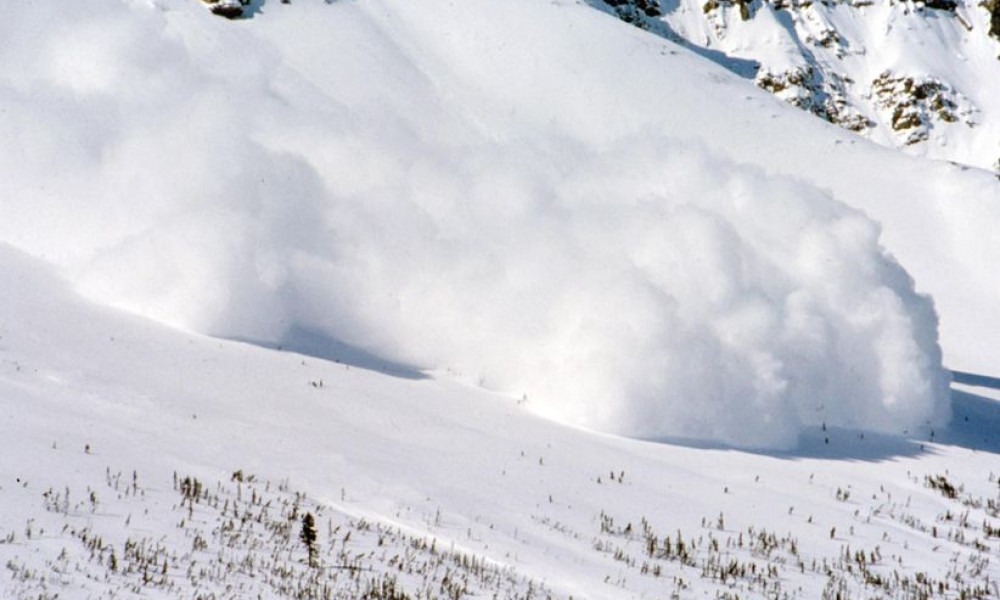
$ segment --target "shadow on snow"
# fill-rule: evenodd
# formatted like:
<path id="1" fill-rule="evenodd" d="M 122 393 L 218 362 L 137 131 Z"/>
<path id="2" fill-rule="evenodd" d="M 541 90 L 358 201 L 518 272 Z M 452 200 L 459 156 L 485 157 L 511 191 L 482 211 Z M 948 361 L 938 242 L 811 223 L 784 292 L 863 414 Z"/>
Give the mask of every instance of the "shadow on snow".
<path id="1" fill-rule="evenodd" d="M 249 0 L 249 2 L 244 7 L 242 19 L 251 19 L 264 12 L 263 8 L 269 0 Z M 292 4 L 295 0 L 270 0 L 274 3 L 279 4 Z M 327 4 L 332 4 L 338 0 L 323 0 Z"/>
<path id="2" fill-rule="evenodd" d="M 960 371 L 952 371 L 953 381 L 960 384 L 993 389 L 1000 389 L 1000 378 L 974 374 Z"/>
<path id="3" fill-rule="evenodd" d="M 903 435 L 892 435 L 831 426 L 826 427 L 816 426 L 806 428 L 800 435 L 797 445 L 793 448 L 785 450 L 742 448 L 714 442 L 682 438 L 659 438 L 651 441 L 694 448 L 739 452 L 790 460 L 808 458 L 877 462 L 902 457 L 911 457 L 934 451 L 920 440 Z"/>
<path id="4" fill-rule="evenodd" d="M 426 374 L 414 367 L 381 358 L 370 352 L 321 333 L 293 326 L 278 342 L 271 342 L 241 338 L 231 338 L 233 340 L 275 350 L 292 352 L 320 359 L 376 372 L 395 377 L 417 380 L 427 378 Z"/>
<path id="5" fill-rule="evenodd" d="M 977 451 L 1000 454 L 1000 401 L 959 390 L 952 389 L 953 413 L 952 425 L 942 431 L 938 441 L 943 444 L 963 447 Z"/>
<path id="6" fill-rule="evenodd" d="M 951 393 L 953 416 L 949 425 L 941 428 L 922 428 L 918 431 L 905 431 L 898 435 L 885 434 L 838 427 L 809 427 L 801 434 L 797 446 L 788 450 L 745 449 L 697 440 L 678 438 L 660 438 L 652 441 L 689 447 L 744 452 L 786 459 L 815 458 L 833 460 L 880 461 L 903 457 L 911 457 L 926 453 L 933 453 L 937 445 L 959 447 L 978 452 L 986 452 L 1000 455 L 1000 401 L 965 391 L 952 388 Z M 1000 378 L 954 371 L 954 383 L 992 389 L 1000 389 Z"/>

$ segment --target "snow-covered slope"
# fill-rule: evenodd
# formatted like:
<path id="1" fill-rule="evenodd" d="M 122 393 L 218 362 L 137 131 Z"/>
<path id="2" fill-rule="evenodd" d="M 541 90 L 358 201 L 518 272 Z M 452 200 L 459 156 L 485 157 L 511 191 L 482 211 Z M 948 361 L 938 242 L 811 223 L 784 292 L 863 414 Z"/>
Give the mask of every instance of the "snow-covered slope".
<path id="1" fill-rule="evenodd" d="M 997 365 L 1000 361 L 1000 287 L 990 264 L 999 253 L 1000 185 L 985 171 L 903 156 L 799 112 L 695 53 L 575 2 L 400 0 L 252 2 L 246 20 L 226 21 L 188 0 L 110 0 L 98 3 L 0 4 L 0 518 L 0 596 L 82 598 L 140 594 L 152 597 L 585 597 L 985 598 L 997 595 Z M 620 438 L 545 421 L 539 414 L 654 441 Z M 301 534 L 306 513 L 317 517 L 312 566 Z"/>
<path id="2" fill-rule="evenodd" d="M 267 3 L 245 21 L 214 20 L 197 2 L 172 1 L 4 8 L 4 136 L 5 210 L 0 236 L 14 246 L 53 262 L 89 296 L 184 327 L 221 336 L 289 345 L 304 331 L 405 366 L 449 370 L 468 381 L 528 399 L 530 404 L 557 418 L 632 435 L 692 437 L 760 447 L 793 445 L 800 428 L 824 422 L 892 432 L 945 421 L 948 411 L 935 316 L 880 241 L 937 303 L 947 366 L 987 374 L 1000 332 L 1000 288 L 987 274 L 1000 246 L 993 224 L 1000 213 L 1000 188 L 988 174 L 921 162 L 869 145 L 788 107 L 697 55 L 578 4 L 486 1 L 459 5 L 391 1 Z M 875 225 L 843 203 L 865 212 L 885 228 L 881 238 Z"/>
<path id="3" fill-rule="evenodd" d="M 593 0 L 593 4 L 661 35 L 680 40 L 795 105 L 875 141 L 917 156 L 928 156 L 1000 172 L 1000 4 L 991 1 L 967 0 L 921 2 L 877 0 L 826 1 L 770 0 L 685 0 L 673 1 Z"/>
<path id="4" fill-rule="evenodd" d="M 790 454 L 757 454 L 635 441 L 567 428 L 533 416 L 520 402 L 442 379 L 395 377 L 317 358 L 183 333 L 90 304 L 73 295 L 41 263 L 5 248 L 0 253 L 0 413 L 0 563 L 5 564 L 0 596 L 18 598 L 162 597 L 387 598 L 555 598 L 786 597 L 992 598 L 998 593 L 997 437 L 1000 418 L 994 379 L 955 393 L 956 424 L 919 439 L 816 426 Z M 298 538 L 306 512 L 316 516 L 318 567 L 308 567 L 306 545 Z"/>

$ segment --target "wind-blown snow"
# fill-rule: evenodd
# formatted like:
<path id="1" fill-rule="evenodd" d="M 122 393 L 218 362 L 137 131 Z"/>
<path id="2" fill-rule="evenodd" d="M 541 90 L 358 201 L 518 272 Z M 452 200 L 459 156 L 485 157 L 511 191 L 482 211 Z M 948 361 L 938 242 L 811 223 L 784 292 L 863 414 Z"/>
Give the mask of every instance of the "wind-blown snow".
<path id="1" fill-rule="evenodd" d="M 200 7 L 178 1 L 149 3 L 21 4 L 0 7 L 0 139 L 1 198 L 0 240 L 56 263 L 88 295 L 180 326 L 221 336 L 277 341 L 293 328 L 316 331 L 395 361 L 452 372 L 487 387 L 519 395 L 548 415 L 602 430 L 647 437 L 689 437 L 757 447 L 790 447 L 805 425 L 828 424 L 895 432 L 948 419 L 947 389 L 932 303 L 879 244 L 879 228 L 871 220 L 812 185 L 737 162 L 705 144 L 629 123 L 628 108 L 601 92 L 565 109 L 594 125 L 574 131 L 560 121 L 541 122 L 518 102 L 542 81 L 505 79 L 499 99 L 474 88 L 486 74 L 466 75 L 477 33 L 455 29 L 471 55 L 452 58 L 448 69 L 438 67 L 444 49 L 414 34 L 438 5 L 417 9 L 402 2 L 296 3 L 298 13 L 275 14 L 276 28 L 253 38 L 271 14 L 239 24 L 207 19 Z M 617 26 L 603 16 L 576 11 L 572 23 L 594 29 Z M 522 2 L 543 29 L 559 11 Z M 303 60 L 283 66 L 273 45 L 279 44 Z M 532 58 L 512 40 L 511 62 Z M 290 22 L 307 42 L 285 35 Z"/>

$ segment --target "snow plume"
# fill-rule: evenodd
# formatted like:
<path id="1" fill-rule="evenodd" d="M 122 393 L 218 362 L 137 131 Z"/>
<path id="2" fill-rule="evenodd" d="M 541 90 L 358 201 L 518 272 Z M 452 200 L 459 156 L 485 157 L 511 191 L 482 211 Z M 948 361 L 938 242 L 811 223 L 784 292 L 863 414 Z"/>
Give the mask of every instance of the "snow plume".
<path id="1" fill-rule="evenodd" d="M 386 41 L 358 28 L 385 81 L 360 76 L 340 94 L 296 82 L 271 54 L 237 45 L 233 54 L 259 53 L 255 61 L 205 60 L 204 34 L 180 42 L 166 18 L 137 18 L 150 12 L 139 4 L 81 8 L 37 3 L 1 8 L 0 133 L 11 142 L 0 146 L 3 214 L 0 239 L 58 264 L 88 295 L 186 328 L 229 337 L 278 340 L 293 328 L 319 332 L 385 358 L 453 373 L 481 385 L 517 395 L 548 416 L 585 426 L 632 436 L 694 438 L 750 447 L 790 447 L 803 427 L 822 423 L 892 432 L 948 419 L 947 376 L 941 365 L 933 306 L 880 245 L 877 225 L 812 186 L 731 162 L 694 142 L 681 142 L 654 132 L 629 132 L 606 144 L 585 143 L 561 129 L 498 121 L 490 127 L 449 107 L 442 79 L 429 85 L 400 56 L 379 48 Z M 220 20 L 200 24 L 222 39 L 236 30 Z M 379 86 L 405 86 L 405 99 L 379 92 Z"/>
<path id="2" fill-rule="evenodd" d="M 915 294 L 909 277 L 878 245 L 878 229 L 871 221 L 808 186 L 731 164 L 700 149 L 658 139 L 633 139 L 603 151 L 557 149 L 559 156 L 526 156 L 514 161 L 467 152 L 436 164 L 406 169 L 392 195 L 414 214 L 389 216 L 389 209 L 360 228 L 354 221 L 338 233 L 369 268 L 329 267 L 331 274 L 311 281 L 341 281 L 332 290 L 358 290 L 347 313 L 353 321 L 370 324 L 387 343 L 379 349 L 401 359 L 437 367 L 448 366 L 489 387 L 525 393 L 544 413 L 594 428 L 647 437 L 676 436 L 716 440 L 747 446 L 791 446 L 804 425 L 832 424 L 892 431 L 946 418 L 946 379 L 936 341 L 936 318 L 929 300 Z"/>

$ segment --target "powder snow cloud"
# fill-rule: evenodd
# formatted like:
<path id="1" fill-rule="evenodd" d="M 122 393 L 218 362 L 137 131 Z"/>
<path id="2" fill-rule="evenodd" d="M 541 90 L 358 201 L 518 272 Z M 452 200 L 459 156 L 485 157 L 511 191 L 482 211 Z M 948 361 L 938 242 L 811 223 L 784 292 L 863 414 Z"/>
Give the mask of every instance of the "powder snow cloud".
<path id="1" fill-rule="evenodd" d="M 108 2 L 97 6 L 32 4 L 0 7 L 0 135 L 11 142 L 0 145 L 1 240 L 56 263 L 88 296 L 211 335 L 277 341 L 293 329 L 316 331 L 388 359 L 452 373 L 486 387 L 526 397 L 537 410 L 558 419 L 624 435 L 710 440 L 748 447 L 791 447 L 804 426 L 827 424 L 892 432 L 948 419 L 947 374 L 941 364 L 934 307 L 879 244 L 879 226 L 814 186 L 734 162 L 698 142 L 640 129 L 601 138 L 527 120 L 471 118 L 468 107 L 449 111 L 448 81 L 429 81 L 398 41 L 361 18 L 341 23 L 341 35 L 361 39 L 380 76 L 343 79 L 350 68 L 335 70 L 325 90 L 285 69 L 270 46 L 250 47 L 221 19 L 202 23 L 169 1 L 155 4 L 182 12 L 152 12 L 143 4 Z M 201 46 L 206 39 L 222 40 L 216 56 Z M 199 24 L 210 36 L 179 30 Z"/>

